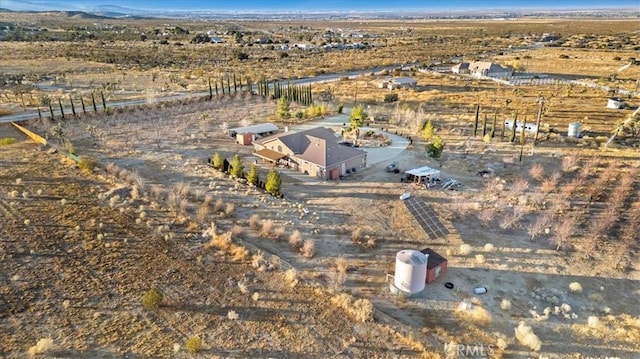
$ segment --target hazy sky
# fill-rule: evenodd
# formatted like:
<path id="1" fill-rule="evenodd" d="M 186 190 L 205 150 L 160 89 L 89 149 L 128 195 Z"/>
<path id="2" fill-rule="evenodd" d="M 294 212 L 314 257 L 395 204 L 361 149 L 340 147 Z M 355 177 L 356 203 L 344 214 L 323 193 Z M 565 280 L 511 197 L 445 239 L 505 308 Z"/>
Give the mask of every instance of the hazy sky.
<path id="1" fill-rule="evenodd" d="M 575 8 L 579 9 L 624 7 L 640 9 L 640 0 L 549 0 L 527 1 L 499 0 L 488 1 L 468 0 L 448 0 L 444 1 L 424 0 L 359 0 L 351 1 L 329 0 L 319 1 L 297 0 L 275 0 L 261 1 L 253 0 L 229 1 L 211 0 L 207 1 L 187 0 L 86 0 L 82 1 L 72 0 L 53 0 L 49 1 L 33 0 L 0 0 L 0 7 L 18 10 L 90 10 L 102 5 L 120 6 L 135 9 L 164 10 L 295 10 L 303 11 L 332 10 L 434 10 L 442 9 L 455 10 L 486 9 L 559 8 Z"/>

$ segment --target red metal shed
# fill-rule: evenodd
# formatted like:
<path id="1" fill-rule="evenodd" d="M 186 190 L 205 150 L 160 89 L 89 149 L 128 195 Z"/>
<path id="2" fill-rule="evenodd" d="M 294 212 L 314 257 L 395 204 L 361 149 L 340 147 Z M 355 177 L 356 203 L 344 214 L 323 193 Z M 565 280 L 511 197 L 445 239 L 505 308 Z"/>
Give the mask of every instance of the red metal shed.
<path id="1" fill-rule="evenodd" d="M 426 248 L 421 251 L 424 254 L 428 255 L 427 266 L 426 284 L 431 283 L 435 281 L 440 277 L 444 276 L 447 271 L 447 259 L 442 256 L 430 248 Z"/>

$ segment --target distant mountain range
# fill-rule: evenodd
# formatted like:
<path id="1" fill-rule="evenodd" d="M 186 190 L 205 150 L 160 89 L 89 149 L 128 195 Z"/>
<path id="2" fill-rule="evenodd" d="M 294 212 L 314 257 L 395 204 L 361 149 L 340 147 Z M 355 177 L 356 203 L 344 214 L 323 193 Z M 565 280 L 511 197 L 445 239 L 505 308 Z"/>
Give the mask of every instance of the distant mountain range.
<path id="1" fill-rule="evenodd" d="M 519 13 L 536 12 L 544 10 L 553 11 L 595 11 L 595 9 L 626 9 L 632 12 L 640 12 L 639 0 L 612 0 L 608 1 L 596 0 L 541 0 L 515 3 L 507 0 L 496 0 L 489 2 L 474 0 L 450 0 L 436 4 L 422 0 L 352 0 L 348 1 L 338 0 L 310 1 L 288 0 L 245 0 L 241 2 L 234 2 L 215 0 L 204 1 L 192 0 L 171 1 L 165 0 L 111 0 L 107 5 L 105 0 L 56 0 L 52 1 L 34 0 L 0 0 L 0 7 L 14 11 L 72 11 L 114 18 L 125 17 L 202 17 L 226 14 L 273 14 L 277 13 L 300 14 L 326 13 L 339 15 L 347 13 L 352 14 L 390 13 L 403 15 L 438 14 L 471 15 L 480 15 L 484 13 Z"/>

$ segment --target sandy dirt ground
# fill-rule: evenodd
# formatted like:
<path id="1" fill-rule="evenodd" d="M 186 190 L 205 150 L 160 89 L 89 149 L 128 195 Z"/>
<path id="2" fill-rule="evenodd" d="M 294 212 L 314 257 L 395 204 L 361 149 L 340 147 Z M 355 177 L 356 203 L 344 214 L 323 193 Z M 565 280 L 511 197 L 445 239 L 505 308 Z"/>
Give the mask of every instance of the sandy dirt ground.
<path id="1" fill-rule="evenodd" d="M 615 252 L 616 238 L 607 238 L 590 257 L 579 250 L 590 219 L 601 214 L 607 197 L 602 193 L 586 207 L 585 191 L 577 191 L 562 210 L 585 208 L 569 251 L 558 251 L 544 233 L 532 242 L 526 228 L 560 197 L 560 191 L 540 195 L 541 182 L 527 177 L 533 163 L 542 164 L 546 174 L 561 172 L 557 187 L 562 188 L 578 176 L 579 167 L 597 160 L 583 187 L 595 183 L 613 161 L 619 180 L 639 166 L 636 150 L 613 150 L 606 153 L 559 142 L 544 142 L 526 150 L 522 163 L 518 161 L 519 146 L 496 140 L 489 144 L 460 134 L 458 122 L 443 129 L 448 145 L 445 156 L 438 162 L 426 157 L 422 141 L 417 139 L 393 158 L 404 169 L 428 165 L 441 170 L 443 177 L 455 178 L 464 185 L 461 191 L 442 191 L 399 182 L 400 174 L 386 173 L 387 158 L 341 181 L 308 180 L 284 170 L 283 199 L 276 199 L 210 168 L 206 162 L 215 150 L 227 158 L 239 153 L 247 167 L 255 160 L 249 147 L 238 146 L 219 129 L 224 121 L 231 127 L 250 117 L 256 121 L 273 113 L 274 105 L 252 96 L 127 113 L 69 123 L 65 129 L 79 154 L 94 156 L 102 167 L 97 176 L 105 180 L 86 179 L 70 166 L 28 167 L 44 154 L 23 143 L 4 158 L 24 157 L 17 171 L 4 170 L 3 192 L 19 191 L 14 199 L 4 192 L 3 206 L 15 219 L 3 228 L 6 237 L 4 289 L 14 297 L 48 291 L 47 287 L 28 290 L 34 281 L 23 279 L 39 262 L 37 236 L 23 244 L 17 241 L 19 232 L 30 238 L 36 231 L 37 214 L 20 193 L 37 191 L 38 182 L 28 185 L 32 171 L 41 171 L 46 179 L 71 177 L 69 186 L 54 182 L 59 194 L 42 193 L 50 205 L 60 207 L 61 199 L 109 213 L 105 231 L 89 221 L 100 216 L 89 211 L 76 220 L 64 207 L 57 209 L 70 223 L 52 223 L 59 233 L 50 247 L 55 254 L 66 237 L 76 238 L 81 249 L 108 253 L 78 256 L 100 262 L 105 255 L 117 253 L 131 263 L 127 275 L 145 271 L 107 305 L 96 297 L 89 313 L 83 311 L 85 326 L 87 317 L 110 318 L 115 310 L 137 324 L 143 320 L 155 330 L 141 326 L 129 344 L 100 337 L 91 328 L 77 329 L 87 335 L 70 345 L 76 354 L 90 349 L 127 347 L 131 354 L 169 356 L 173 342 L 182 343 L 192 332 L 204 333 L 212 355 L 240 354 L 241 344 L 253 343 L 255 356 L 292 357 L 299 354 L 323 357 L 325 345 L 339 355 L 359 357 L 445 356 L 444 343 L 480 344 L 494 348 L 493 357 L 522 357 L 571 358 L 615 356 L 632 359 L 640 349 L 640 294 L 637 238 L 613 267 L 609 259 Z M 237 239 L 296 268 L 305 285 L 294 290 L 278 287 L 282 277 L 280 272 L 255 272 L 246 261 L 233 262 L 203 249 L 200 234 L 212 220 L 222 232 L 239 225 L 245 229 Z M 429 286 L 419 298 L 403 298 L 390 295 L 388 279 L 398 250 L 431 247 L 449 259 L 449 274 Z M 353 324 L 326 304 L 328 294 L 317 294 L 315 285 L 370 299 L 375 305 L 377 323 Z M 398 196 L 406 191 L 426 199 L 452 234 L 439 240 L 429 240 Z M 111 177 L 143 186 L 151 225 L 130 226 L 140 218 L 138 201 L 111 209 L 109 200 L 96 198 L 118 185 L 105 183 Z M 249 227 L 252 215 L 284 229 L 285 238 L 295 230 L 315 243 L 315 255 L 308 259 L 284 239 L 273 239 Z M 14 356 L 45 335 L 47 325 L 39 321 L 31 322 L 40 332 L 32 336 L 17 329 L 25 316 L 17 309 L 3 319 Z M 139 298 L 154 282 L 170 293 L 171 303 L 182 303 L 190 310 L 161 309 L 159 313 L 148 313 L 139 306 Z M 617 225 L 611 235 L 615 237 L 638 210 L 638 178 L 633 179 Z M 256 315 L 250 296 L 239 294 L 236 283 L 243 276 L 252 276 L 251 288 L 274 298 Z M 532 328 L 542 345 L 534 352 L 514 338 L 514 329 L 522 321 Z M 278 346 L 262 327 L 273 325 L 295 337 L 300 346 L 287 345 L 285 337 Z M 337 283 L 332 269 L 338 256 L 344 256 L 348 264 L 346 280 Z M 206 196 L 220 203 L 217 209 L 197 220 L 193 219 Z M 126 264 L 109 264 L 92 275 L 104 280 Z M 187 183 L 191 194 L 183 202 L 171 200 L 170 193 Z M 527 211 L 513 224 L 502 226 L 516 208 Z M 573 170 L 561 171 L 564 157 L 577 157 Z M 95 284 L 95 290 L 107 291 L 126 285 L 114 279 L 114 286 Z M 529 184 L 515 196 L 514 183 L 526 177 Z M 75 303 L 62 288 L 50 296 Z M 241 315 L 237 322 L 225 318 L 230 307 Z M 68 261 L 64 253 L 47 255 L 50 261 Z M 485 295 L 473 295 L 475 285 L 488 287 Z M 66 316 L 71 305 L 54 309 L 58 316 Z M 486 178 L 475 175 L 480 169 L 491 169 L 492 175 Z M 242 328 L 242 340 L 234 340 L 234 326 Z M 33 124 L 34 130 L 45 131 L 51 124 Z M 231 216 L 217 213 L 232 203 Z M 615 191 L 615 181 L 608 181 L 604 190 Z M 490 219 L 481 219 L 487 208 L 493 208 Z M 362 232 L 358 241 L 352 239 L 356 227 Z M 455 283 L 453 291 L 442 286 L 445 281 Z M 99 129 L 91 135 L 84 129 L 89 125 Z M 103 231 L 106 236 L 100 243 L 93 238 Z M 271 167 L 262 164 L 262 179 Z M 84 301 L 91 301 L 91 295 L 76 295 Z M 298 337 L 298 325 L 308 337 Z M 138 253 L 139 257 L 127 258 L 128 252 Z M 347 355 L 342 350 L 362 350 Z M 61 277 L 56 272 L 44 278 Z M 563 211 L 555 219 L 564 221 Z M 315 309 L 314 315 L 300 314 Z M 23 221 L 33 216 L 31 225 Z M 308 353 L 301 347 L 309 343 Z M 320 323 L 305 323 L 312 318 Z"/>

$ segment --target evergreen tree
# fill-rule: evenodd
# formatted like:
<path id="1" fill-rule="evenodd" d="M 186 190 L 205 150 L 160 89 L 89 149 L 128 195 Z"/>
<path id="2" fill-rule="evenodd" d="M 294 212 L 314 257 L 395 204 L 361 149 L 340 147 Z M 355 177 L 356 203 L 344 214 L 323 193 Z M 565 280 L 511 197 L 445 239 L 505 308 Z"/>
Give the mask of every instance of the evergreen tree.
<path id="1" fill-rule="evenodd" d="M 232 158 L 231 164 L 230 175 L 237 178 L 241 178 L 243 177 L 243 173 L 244 167 L 241 160 L 237 154 Z"/>
<path id="2" fill-rule="evenodd" d="M 65 116 L 62 104 L 60 98 L 58 98 L 59 106 L 61 114 L 61 118 L 64 119 L 65 117 Z"/>
<path id="3" fill-rule="evenodd" d="M 257 184 L 259 180 L 259 173 L 258 168 L 255 164 L 251 164 L 250 168 L 247 174 L 246 178 L 250 184 L 257 185 Z"/>
<path id="4" fill-rule="evenodd" d="M 286 97 L 280 97 L 278 100 L 277 104 L 276 113 L 276 117 L 279 119 L 288 119 L 291 117 L 290 110 L 290 104 Z"/>
<path id="5" fill-rule="evenodd" d="M 273 169 L 268 173 L 267 177 L 267 181 L 265 185 L 265 188 L 267 192 L 273 194 L 277 194 L 280 192 L 281 186 L 281 178 L 279 173 L 274 169 Z"/>
<path id="6" fill-rule="evenodd" d="M 107 106 L 105 97 L 103 92 L 101 90 L 101 96 L 103 108 L 103 111 L 107 111 Z"/>
<path id="7" fill-rule="evenodd" d="M 443 151 L 445 144 L 444 145 L 444 140 L 439 136 L 435 136 L 434 140 L 430 143 L 426 145 L 426 149 L 429 156 L 435 159 L 439 159 Z"/>
<path id="8" fill-rule="evenodd" d="M 365 121 L 367 117 L 367 115 L 364 110 L 364 106 L 362 105 L 358 105 L 352 110 L 350 118 L 350 123 L 352 128 L 358 128 L 363 126 Z"/>
<path id="9" fill-rule="evenodd" d="M 492 125 L 490 133 L 491 138 L 493 138 L 495 136 L 496 126 L 497 116 L 498 115 L 494 114 Z"/>
<path id="10" fill-rule="evenodd" d="M 212 164 L 214 168 L 219 170 L 222 169 L 224 162 L 224 158 L 217 152 L 213 153 Z"/>
<path id="11" fill-rule="evenodd" d="M 425 140 L 429 140 L 434 136 L 435 132 L 431 119 L 430 118 L 424 127 L 423 132 L 423 137 Z"/>
<path id="12" fill-rule="evenodd" d="M 94 112 L 97 112 L 97 107 L 95 99 L 94 93 L 93 91 L 91 92 L 92 104 Z"/>
<path id="13" fill-rule="evenodd" d="M 473 137 L 476 137 L 477 133 L 479 116 L 479 112 L 480 106 L 478 105 L 476 105 L 475 115 L 474 119 L 473 132 Z"/>
<path id="14" fill-rule="evenodd" d="M 509 139 L 510 142 L 514 142 L 516 137 L 517 118 L 517 112 L 514 116 L 511 132 Z"/>
<path id="15" fill-rule="evenodd" d="M 73 116 L 76 116 L 75 106 L 74 105 L 71 95 L 69 95 L 71 107 Z"/>
<path id="16" fill-rule="evenodd" d="M 483 119 L 482 126 L 482 135 L 483 139 L 485 137 L 487 128 L 486 129 L 487 121 L 487 115 L 485 112 L 485 115 Z"/>

